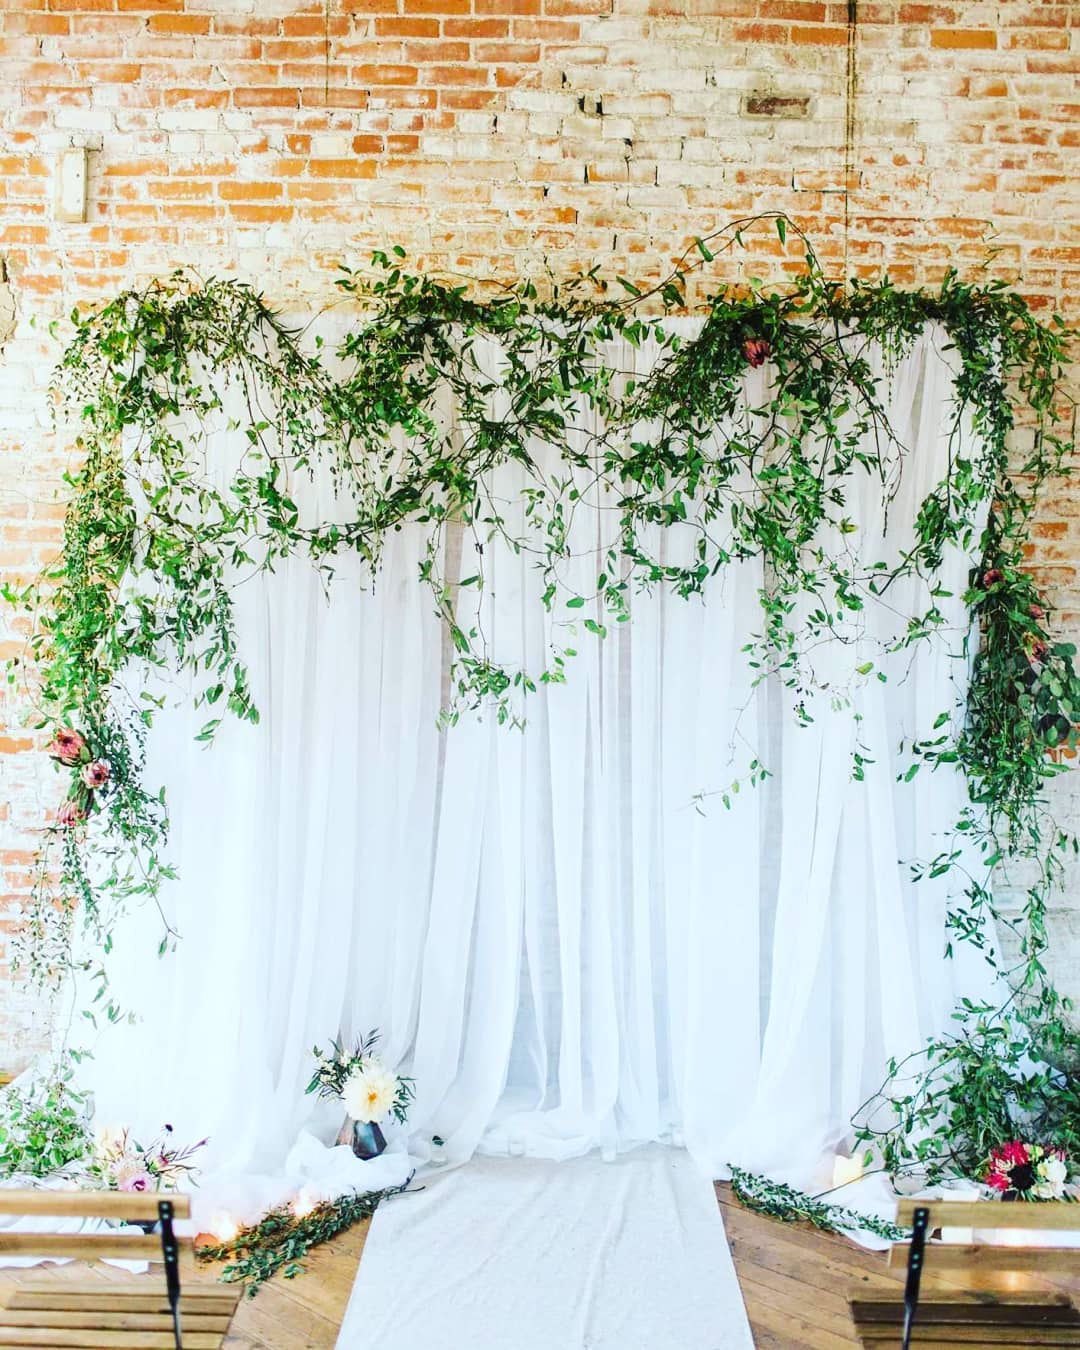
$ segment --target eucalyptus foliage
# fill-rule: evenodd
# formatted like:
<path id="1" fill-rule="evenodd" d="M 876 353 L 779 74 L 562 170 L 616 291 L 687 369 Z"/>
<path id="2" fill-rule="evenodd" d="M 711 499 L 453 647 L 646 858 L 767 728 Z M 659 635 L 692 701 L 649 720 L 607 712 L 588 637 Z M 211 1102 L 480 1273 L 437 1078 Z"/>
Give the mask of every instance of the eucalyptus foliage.
<path id="1" fill-rule="evenodd" d="M 0 1175 L 44 1178 L 76 1163 L 85 1164 L 93 1151 L 88 1122 L 89 1110 L 87 1099 L 72 1084 L 70 1071 L 55 1076 L 37 1079 L 28 1085 L 8 1086 L 0 1097 Z"/>
<path id="2" fill-rule="evenodd" d="M 942 855 L 916 863 L 916 875 L 955 874 L 953 936 L 984 944 L 997 913 L 988 878 L 1001 860 L 1020 859 L 1036 871 L 1020 921 L 1019 1002 L 1010 1010 L 1028 1047 L 1073 1044 L 1043 964 L 1046 897 L 1073 842 L 1049 817 L 1043 788 L 1074 743 L 1080 692 L 1071 646 L 1053 638 L 1049 606 L 1024 569 L 1024 545 L 1042 486 L 1065 471 L 1073 439 L 1062 385 L 1070 334 L 1058 318 L 1044 324 L 1003 282 L 967 283 L 951 270 L 934 291 L 829 281 L 804 238 L 805 269 L 782 290 L 727 288 L 706 297 L 699 335 L 685 339 L 668 320 L 686 306 L 688 274 L 740 242 L 757 217 L 700 240 L 666 280 L 649 290 L 589 273 L 541 295 L 532 283 L 471 289 L 407 271 L 402 250 L 376 254 L 369 275 L 343 271 L 338 288 L 364 311 L 333 353 L 290 325 L 248 284 L 181 273 L 128 291 L 95 312 L 77 312 L 54 387 L 76 456 L 62 552 L 42 581 L 11 597 L 34 614 L 29 653 L 42 729 L 75 728 L 110 769 L 87 814 L 46 828 L 23 960 L 44 979 L 70 968 L 75 916 L 107 951 L 115 918 L 132 902 L 157 900 L 167 878 L 168 802 L 143 776 L 143 743 L 158 704 L 128 673 L 147 666 L 183 671 L 207 717 L 199 738 L 210 741 L 225 715 L 258 720 L 232 610 L 233 583 L 299 552 L 331 583 L 337 557 L 355 551 L 376 571 L 387 535 L 411 523 L 427 532 L 422 577 L 455 651 L 448 719 L 485 704 L 505 723 L 521 721 L 530 691 L 569 678 L 575 652 L 629 617 L 634 591 L 655 586 L 693 597 L 732 561 L 754 557 L 764 563 L 760 630 L 746 653 L 758 676 L 783 680 L 802 718 L 818 686 L 809 654 L 823 641 L 848 639 L 858 615 L 903 576 L 920 579 L 923 601 L 882 654 L 936 639 L 942 623 L 936 570 L 947 547 L 959 544 L 979 559 L 966 598 L 982 632 L 965 719 L 944 708 L 933 738 L 910 747 L 908 777 L 958 763 L 967 775 L 971 799 Z M 898 562 L 868 561 L 819 541 L 856 532 L 846 491 L 854 475 L 872 475 L 887 498 L 904 453 L 889 422 L 873 348 L 895 363 L 929 324 L 941 325 L 957 357 L 948 475 L 920 503 L 911 551 Z M 561 637 L 537 670 L 501 665 L 462 596 L 481 596 L 493 541 L 531 557 Z M 905 1162 L 914 1133 L 944 1129 L 936 1084 L 965 1081 L 955 1043 L 945 1040 L 923 1052 L 933 1067 L 883 1125 L 880 1110 L 865 1127 L 895 1163 Z M 575 515 L 597 508 L 615 527 L 584 588 L 570 541 Z M 478 572 L 457 582 L 443 573 L 447 531 L 454 526 L 478 544 Z M 207 468 L 207 439 L 230 424 L 246 449 L 225 477 Z M 654 350 L 649 375 L 614 370 L 604 348 L 613 338 Z M 303 483 L 317 474 L 335 485 L 334 519 L 313 519 L 303 505 Z M 995 1010 L 962 1010 L 958 1044 L 976 1047 Z M 771 377 L 759 406 L 747 405 L 744 374 L 768 358 Z M 497 469 L 517 465 L 526 485 L 509 505 L 494 487 Z M 91 962 L 107 1016 L 117 1017 L 102 965 Z M 871 659 L 852 678 L 886 678 Z M 485 373 L 492 343 L 498 347 L 498 378 Z M 656 549 L 655 526 L 681 543 Z M 769 767 L 754 761 L 749 779 L 759 782 Z M 769 216 L 784 242 L 789 223 Z"/>
<path id="3" fill-rule="evenodd" d="M 254 1297 L 261 1285 L 280 1270 L 288 1280 L 303 1272 L 303 1260 L 312 1249 L 372 1216 L 382 1200 L 405 1192 L 411 1178 L 403 1186 L 370 1192 L 349 1192 L 334 1200 L 321 1202 L 309 1212 L 298 1216 L 289 1206 L 283 1206 L 269 1211 L 254 1224 L 241 1228 L 235 1237 L 225 1241 L 196 1248 L 196 1256 L 202 1262 L 225 1262 L 220 1278 L 224 1283 L 242 1283 L 248 1296 Z"/>
<path id="4" fill-rule="evenodd" d="M 743 1205 L 754 1212 L 786 1222 L 805 1222 L 825 1232 L 840 1234 L 863 1230 L 890 1242 L 904 1242 L 910 1237 L 910 1232 L 888 1221 L 826 1201 L 820 1197 L 812 1197 L 789 1186 L 733 1166 L 731 1170 L 733 1192 Z"/>

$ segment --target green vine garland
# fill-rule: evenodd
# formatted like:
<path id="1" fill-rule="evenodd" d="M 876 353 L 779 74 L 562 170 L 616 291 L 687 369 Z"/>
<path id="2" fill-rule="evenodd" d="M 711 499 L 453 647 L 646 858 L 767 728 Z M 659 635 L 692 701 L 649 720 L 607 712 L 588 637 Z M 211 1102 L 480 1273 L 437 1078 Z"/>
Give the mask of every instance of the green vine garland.
<path id="1" fill-rule="evenodd" d="M 805 237 L 805 271 L 783 291 L 725 289 L 707 298 L 700 335 L 681 340 L 667 318 L 686 307 L 687 279 L 764 218 L 787 240 L 788 221 L 772 216 L 738 222 L 697 243 L 664 282 L 646 292 L 620 277 L 617 294 L 593 272 L 540 297 L 531 282 L 495 288 L 489 299 L 403 269 L 403 250 L 376 254 L 371 278 L 344 271 L 338 287 L 366 311 L 334 355 L 340 375 L 247 284 L 178 274 L 71 317 L 73 332 L 54 382 L 60 409 L 78 425 L 63 550 L 43 579 L 7 597 L 31 611 L 34 635 L 10 679 L 27 666 L 40 726 L 57 738 L 77 732 L 91 761 L 107 765 L 107 780 L 90 786 L 80 768 L 57 755 L 72 784 L 59 820 L 45 829 L 21 959 L 38 979 L 60 979 L 70 968 L 76 914 L 107 955 L 116 918 L 134 901 L 156 901 L 172 873 L 165 856 L 169 817 L 164 793 L 143 782 L 143 747 L 157 704 L 122 685 L 128 665 L 173 666 L 190 675 L 209 741 L 225 714 L 258 720 L 233 620 L 230 580 L 300 551 L 330 580 L 336 555 L 355 550 L 377 568 L 384 538 L 407 522 L 422 524 L 429 539 L 422 575 L 455 648 L 450 721 L 464 708 L 491 703 L 501 722 L 519 722 L 537 685 L 564 681 L 580 641 L 628 618 L 634 589 L 659 585 L 692 596 L 732 559 L 761 557 L 765 570 L 755 674 L 779 676 L 798 696 L 817 687 L 808 654 L 903 576 L 921 579 L 926 602 L 882 653 L 932 640 L 941 624 L 934 574 L 946 546 L 960 544 L 980 557 L 965 598 L 982 630 L 965 718 L 943 709 L 934 739 L 913 745 L 907 777 L 959 763 L 971 798 L 942 854 L 912 863 L 916 876 L 957 876 L 953 937 L 986 945 L 990 922 L 1013 926 L 1021 950 L 1006 1008 L 961 1007 L 956 1035 L 925 1047 L 914 1087 L 902 1089 L 903 1064 L 859 1119 L 889 1166 L 969 1167 L 989 1136 L 1055 1094 L 1077 1042 L 1044 968 L 1046 900 L 1075 841 L 1051 819 L 1042 789 L 1075 746 L 1080 693 L 1072 646 L 1054 639 L 1049 606 L 1024 569 L 1024 545 L 1042 487 L 1066 471 L 1074 435 L 1063 381 L 1072 334 L 1057 317 L 1045 324 L 1004 283 L 969 284 L 950 271 L 936 292 L 827 280 Z M 868 355 L 873 343 L 896 361 L 929 323 L 942 325 L 958 356 L 949 472 L 920 505 L 912 551 L 894 567 L 829 554 L 814 543 L 823 527 L 851 533 L 843 486 L 851 473 L 884 474 L 896 441 Z M 506 668 L 493 659 L 480 622 L 462 619 L 461 591 L 484 591 L 484 570 L 455 586 L 440 571 L 444 540 L 451 523 L 482 544 L 496 538 L 533 557 L 563 637 L 541 670 Z M 573 515 L 601 499 L 617 528 L 587 593 L 567 581 Z M 224 487 L 201 470 L 200 450 L 233 396 L 244 409 L 237 429 L 249 448 Z M 999 912 L 989 879 L 1002 860 L 1034 863 L 1037 873 L 1019 919 Z M 345 520 L 306 521 L 294 490 L 315 469 L 330 470 Z M 613 337 L 657 347 L 653 373 L 637 380 L 610 370 L 598 348 Z M 491 490 L 493 470 L 511 461 L 525 472 L 522 532 Z M 649 528 L 657 524 L 690 540 L 683 565 L 649 549 Z M 775 378 L 761 407 L 746 407 L 742 377 L 768 358 Z M 988 1084 L 980 1055 L 1000 1033 L 1009 1037 L 1002 1082 Z M 82 960 L 108 1018 L 119 1016 L 102 962 Z M 584 405 L 601 427 L 583 446 L 568 434 Z M 498 385 L 485 375 L 479 352 L 490 338 L 502 351 Z M 960 432 L 969 417 L 981 450 L 969 459 Z M 558 454 L 557 474 L 538 466 L 537 442 Z M 974 1123 L 956 1098 L 979 1083 Z M 438 411 L 447 392 L 458 408 L 453 431 Z M 851 679 L 885 678 L 867 661 Z M 753 760 L 747 779 L 759 782 L 769 768 Z M 972 525 L 994 503 L 981 539 Z M 1030 448 L 1011 463 L 1017 433 Z M 165 921 L 162 951 L 177 937 Z M 1050 1068 L 1028 1071 L 1028 1053 Z"/>

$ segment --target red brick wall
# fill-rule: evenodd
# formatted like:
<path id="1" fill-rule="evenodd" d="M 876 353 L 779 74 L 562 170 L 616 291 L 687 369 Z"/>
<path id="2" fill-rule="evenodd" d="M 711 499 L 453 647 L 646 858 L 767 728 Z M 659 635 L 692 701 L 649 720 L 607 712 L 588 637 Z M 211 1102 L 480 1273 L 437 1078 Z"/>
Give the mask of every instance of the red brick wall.
<path id="1" fill-rule="evenodd" d="M 8 298 L 18 319 L 0 358 L 0 573 L 27 576 L 57 544 L 56 490 L 64 460 L 50 441 L 43 387 L 57 348 L 47 326 L 72 306 L 180 264 L 259 280 L 277 299 L 328 298 L 337 262 L 363 263 L 372 247 L 403 243 L 418 265 L 506 277 L 587 263 L 645 278 L 655 275 L 692 237 L 736 216 L 783 209 L 810 232 L 830 269 L 891 274 L 899 283 L 934 283 L 949 264 L 972 274 L 995 248 L 987 272 L 1020 282 L 1039 307 L 1057 306 L 1076 321 L 1080 263 L 1080 4 L 1075 0 L 954 0 L 953 4 L 862 0 L 857 7 L 855 137 L 846 174 L 847 4 L 831 0 L 329 0 L 329 9 L 277 0 L 5 0 L 0 12 L 0 248 L 10 292 L 0 291 L 0 341 Z M 1 749 L 0 864 L 4 931 L 17 917 L 35 837 L 53 783 L 12 708 Z M 1072 628 L 1080 628 L 1080 492 L 1060 493 L 1036 527 L 1038 565 Z M 56 156 L 71 144 L 91 149 L 87 223 L 57 224 L 52 203 Z M 0 1019 L 0 1066 L 20 1058 L 46 1025 L 26 993 L 9 990 Z M 727 272 L 776 277 L 796 261 L 765 231 Z M 1070 979 L 1080 970 L 1080 941 L 1060 945 Z M 19 635 L 7 631 L 1 653 L 13 651 Z"/>

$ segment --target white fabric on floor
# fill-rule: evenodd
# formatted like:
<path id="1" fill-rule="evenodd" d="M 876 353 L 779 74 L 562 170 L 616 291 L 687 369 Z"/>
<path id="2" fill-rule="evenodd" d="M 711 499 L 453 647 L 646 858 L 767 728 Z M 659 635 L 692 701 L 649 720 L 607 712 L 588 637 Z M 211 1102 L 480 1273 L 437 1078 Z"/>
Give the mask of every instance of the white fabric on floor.
<path id="1" fill-rule="evenodd" d="M 595 1154 L 563 1163 L 527 1158 L 481 1158 L 428 1180 L 423 1191 L 386 1202 L 375 1214 L 338 1342 L 339 1350 L 645 1350 L 752 1350 L 753 1343 L 713 1187 L 683 1151 L 649 1146 L 605 1163 Z"/>
<path id="2" fill-rule="evenodd" d="M 208 1183 L 254 1173 L 277 1175 L 302 1128 L 331 1141 L 341 1115 L 304 1097 L 312 1045 L 381 1027 L 387 1060 L 417 1079 L 409 1136 L 394 1145 L 422 1159 L 441 1135 L 449 1162 L 487 1151 L 561 1158 L 658 1139 L 682 1140 L 708 1175 L 735 1162 L 819 1189 L 830 1181 L 817 1170 L 892 1055 L 904 1056 L 945 1025 L 956 990 L 980 996 L 982 977 L 943 959 L 950 876 L 911 883 L 905 859 L 935 857 L 967 794 L 962 777 L 946 767 L 903 784 L 901 742 L 933 738 L 935 717 L 963 705 L 968 557 L 949 549 L 936 576 L 903 579 L 811 655 L 822 693 L 806 693 L 773 679 L 754 686 L 745 651 L 762 629 L 760 559 L 733 560 L 690 601 L 659 588 L 631 593 L 632 618 L 601 641 L 581 629 L 582 618 L 607 619 L 598 603 L 544 610 L 535 558 L 486 540 L 487 589 L 460 588 L 460 621 L 485 633 L 493 659 L 542 669 L 554 643 L 577 646 L 564 684 L 544 685 L 526 701 L 524 732 L 498 725 L 490 710 L 437 729 L 450 658 L 428 591 L 416 580 L 427 536 L 413 524 L 391 536 L 375 584 L 358 558 L 339 558 L 329 595 L 304 558 L 290 558 L 236 588 L 238 640 L 262 717 L 257 728 L 226 718 L 210 750 L 192 739 L 208 712 L 187 707 L 182 686 L 150 736 L 147 783 L 165 783 L 175 826 L 167 854 L 181 876 L 162 899 L 181 938 L 177 952 L 157 962 L 158 917 L 149 906 L 119 929 L 110 963 L 116 995 L 140 1020 L 107 1029 L 87 1067 L 103 1121 L 155 1132 L 168 1119 L 182 1143 L 209 1134 Z M 846 472 L 848 529 L 826 528 L 807 548 L 891 564 L 911 546 L 916 509 L 957 453 L 975 454 L 963 426 L 955 438 L 951 354 L 943 331 L 930 326 L 887 375 L 885 400 L 896 432 L 884 484 L 856 459 Z M 619 514 L 585 485 L 570 526 L 570 579 L 589 597 Z M 932 642 L 884 657 L 874 639 L 898 638 L 937 586 L 941 625 Z M 495 470 L 487 489 L 513 523 L 529 474 L 516 461 Z M 247 442 L 224 428 L 206 443 L 206 463 L 223 484 Z M 451 583 L 475 574 L 478 538 L 457 538 L 438 555 Z M 322 479 L 295 487 L 305 514 L 343 509 Z M 646 542 L 669 561 L 691 548 L 682 530 L 656 527 Z M 618 341 L 603 352 L 613 368 L 646 370 L 652 354 Z M 758 406 L 774 373 L 769 365 L 745 375 L 748 406 Z M 558 469 L 551 447 L 534 446 L 537 473 Z M 773 775 L 755 789 L 744 781 L 754 758 Z M 802 698 L 815 720 L 799 727 L 793 705 Z M 480 356 L 494 380 L 500 355 L 494 346 Z M 571 434 L 587 446 L 591 412 Z M 718 794 L 742 777 L 728 810 Z M 863 781 L 853 777 L 854 750 L 864 754 Z"/>

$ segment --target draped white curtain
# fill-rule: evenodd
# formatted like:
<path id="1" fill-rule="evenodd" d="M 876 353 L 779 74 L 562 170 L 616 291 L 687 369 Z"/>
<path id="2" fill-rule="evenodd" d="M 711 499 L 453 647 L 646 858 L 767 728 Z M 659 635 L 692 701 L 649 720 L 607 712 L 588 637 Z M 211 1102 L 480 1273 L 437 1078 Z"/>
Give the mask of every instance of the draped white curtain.
<path id="1" fill-rule="evenodd" d="M 453 1161 L 483 1149 L 559 1157 L 662 1138 L 685 1146 L 712 1175 L 733 1162 L 804 1180 L 847 1131 L 850 1113 L 880 1080 L 888 1054 L 905 1054 L 945 1024 L 956 991 L 981 992 L 983 974 L 943 959 L 948 879 L 911 884 L 905 859 L 934 856 L 966 796 L 961 778 L 945 769 L 900 784 L 901 742 L 930 735 L 935 718 L 964 699 L 967 557 L 949 552 L 939 575 L 944 623 L 937 639 L 883 660 L 879 644 L 926 607 L 926 582 L 903 577 L 838 640 L 817 647 L 810 658 L 823 693 L 801 694 L 773 680 L 754 686 L 745 648 L 761 628 L 759 560 L 731 563 L 692 601 L 660 589 L 632 594 L 632 618 L 601 640 L 579 630 L 565 685 L 543 686 L 526 700 L 524 730 L 498 726 L 490 710 L 438 729 L 450 660 L 428 590 L 416 580 L 425 535 L 413 525 L 392 536 L 375 583 L 357 559 L 341 559 L 329 596 L 307 562 L 292 558 L 236 587 L 238 630 L 262 718 L 258 727 L 225 722 L 209 750 L 191 739 L 203 716 L 178 699 L 152 733 L 147 782 L 165 782 L 174 820 L 170 852 L 180 872 L 164 903 L 182 937 L 176 954 L 155 960 L 156 915 L 143 910 L 122 926 L 112 964 L 117 991 L 140 1018 L 103 1036 L 90 1069 L 101 1118 L 212 1137 L 210 1164 L 218 1175 L 277 1167 L 313 1108 L 303 1093 L 313 1044 L 381 1027 L 386 1058 L 417 1081 L 407 1147 L 422 1158 L 437 1135 Z M 945 334 L 929 327 L 886 379 L 888 413 L 898 437 L 887 485 L 855 463 L 844 487 L 856 534 L 821 535 L 819 546 L 888 562 L 911 545 L 916 506 L 946 472 L 954 390 Z M 534 558 L 485 541 L 486 590 L 460 590 L 462 624 L 481 625 L 495 660 L 537 671 L 593 609 L 545 611 Z M 591 498 L 574 515 L 569 580 L 589 595 L 614 512 Z M 451 581 L 477 573 L 474 536 L 451 532 L 443 561 Z M 525 470 L 509 464 L 490 483 L 513 532 Z M 646 370 L 650 353 L 612 342 L 605 356 L 621 370 Z M 756 757 L 772 777 L 720 800 Z M 656 527 L 650 546 L 673 560 L 689 541 Z M 751 407 L 763 400 L 771 377 L 768 365 L 745 377 Z M 232 450 L 225 430 L 212 441 L 225 475 Z M 317 483 L 305 507 L 329 509 L 329 486 Z M 814 720 L 800 727 L 792 706 L 800 697 Z M 853 778 L 854 750 L 866 758 L 864 781 Z M 494 347 L 480 359 L 497 372 Z"/>

